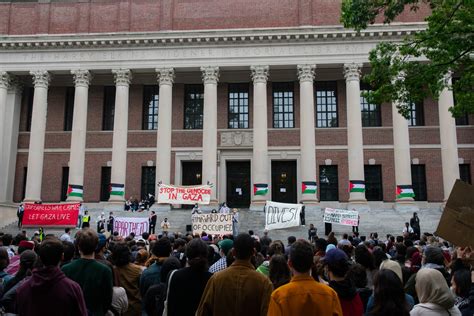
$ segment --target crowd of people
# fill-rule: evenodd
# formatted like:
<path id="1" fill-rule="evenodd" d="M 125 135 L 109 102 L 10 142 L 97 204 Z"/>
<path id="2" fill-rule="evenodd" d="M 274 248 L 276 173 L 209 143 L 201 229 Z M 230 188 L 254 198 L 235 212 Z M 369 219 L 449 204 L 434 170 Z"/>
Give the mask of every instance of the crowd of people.
<path id="1" fill-rule="evenodd" d="M 326 238 L 320 238 L 313 224 L 309 226 L 308 241 L 289 236 L 286 242 L 272 239 L 270 231 L 264 231 L 261 237 L 252 232 L 225 236 L 197 235 L 168 232 L 164 234 L 144 233 L 140 236 L 120 236 L 115 232 L 96 233 L 96 229 L 85 226 L 73 235 L 69 227 L 59 236 L 39 232 L 30 238 L 24 231 L 16 236 L 0 233 L 0 305 L 2 312 L 23 315 L 128 315 L 132 316 L 179 315 L 307 315 L 376 316 L 433 315 L 472 316 L 474 312 L 474 254 L 469 247 L 456 247 L 431 234 L 408 231 L 397 236 L 387 235 L 383 241 L 376 232 L 367 237 L 356 232 L 344 235 L 338 240 L 332 231 Z"/>

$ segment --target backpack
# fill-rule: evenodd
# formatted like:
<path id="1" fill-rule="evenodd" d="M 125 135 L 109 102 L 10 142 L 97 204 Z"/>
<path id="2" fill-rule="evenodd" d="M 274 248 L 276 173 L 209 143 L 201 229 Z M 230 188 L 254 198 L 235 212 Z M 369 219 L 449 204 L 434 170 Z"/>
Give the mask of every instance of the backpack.
<path id="1" fill-rule="evenodd" d="M 166 283 L 161 283 L 150 286 L 145 295 L 145 309 L 149 316 L 159 316 L 163 315 L 164 305 L 166 299 L 167 291 L 166 293 L 167 288 Z"/>

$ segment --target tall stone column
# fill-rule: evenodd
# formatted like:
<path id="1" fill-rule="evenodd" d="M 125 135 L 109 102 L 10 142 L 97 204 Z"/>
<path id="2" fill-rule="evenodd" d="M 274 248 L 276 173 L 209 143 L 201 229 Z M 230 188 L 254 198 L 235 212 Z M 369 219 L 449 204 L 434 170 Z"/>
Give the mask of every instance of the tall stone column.
<path id="1" fill-rule="evenodd" d="M 304 204 L 311 205 L 317 204 L 316 165 L 315 140 L 315 122 L 314 99 L 314 88 L 313 83 L 316 65 L 298 65 L 297 67 L 300 86 L 300 126 L 301 170 L 302 192 L 301 199 Z"/>
<path id="2" fill-rule="evenodd" d="M 442 165 L 444 197 L 445 202 L 448 198 L 456 179 L 460 178 L 458 155 L 457 146 L 456 125 L 455 120 L 449 110 L 450 107 L 454 106 L 454 102 L 453 93 L 451 87 L 451 73 L 449 73 L 444 77 L 445 87 L 440 93 L 438 102 L 439 106 L 440 136 Z"/>
<path id="3" fill-rule="evenodd" d="M 0 202 L 4 202 L 7 200 L 6 195 L 6 185 L 7 187 L 6 179 L 8 171 L 7 166 L 7 161 L 6 161 L 8 153 L 5 150 L 4 142 L 6 141 L 7 133 L 8 133 L 6 125 L 7 121 L 6 112 L 8 105 L 7 106 L 8 98 L 8 89 L 10 88 L 11 78 L 7 72 L 1 71 L 0 74 L 0 147 L 2 150 L 0 153 Z"/>
<path id="4" fill-rule="evenodd" d="M 70 72 L 74 76 L 75 89 L 74 106 L 70 156 L 69 165 L 68 194 L 67 201 L 83 201 L 84 164 L 85 158 L 86 137 L 87 127 L 88 93 L 91 76 L 90 72 L 87 70 L 74 70 Z"/>
<path id="5" fill-rule="evenodd" d="M 114 75 L 116 87 L 116 94 L 114 116 L 113 144 L 112 151 L 112 165 L 111 172 L 110 197 L 109 202 L 116 202 L 120 203 L 124 202 L 125 189 L 126 171 L 127 149 L 128 121 L 129 93 L 129 86 L 133 75 L 129 69 L 116 69 L 111 71 Z"/>
<path id="6" fill-rule="evenodd" d="M 365 196 L 364 158 L 363 151 L 362 121 L 361 116 L 360 91 L 360 75 L 362 64 L 352 63 L 346 63 L 344 66 L 344 74 L 346 81 L 346 91 L 347 123 L 348 147 L 349 187 L 350 194 L 349 201 L 350 204 L 367 204 Z"/>
<path id="7" fill-rule="evenodd" d="M 213 187 L 211 193 L 211 208 L 217 205 L 216 190 L 217 192 L 217 85 L 219 77 L 219 68 L 215 66 L 206 66 L 201 68 L 204 87 L 203 140 L 202 178 L 202 184 L 212 183 Z"/>
<path id="8" fill-rule="evenodd" d="M 268 171 L 268 146 L 267 123 L 267 82 L 269 74 L 269 66 L 262 65 L 251 66 L 251 74 L 253 82 L 253 143 L 252 174 L 252 180 L 254 188 L 252 197 L 251 210 L 261 211 L 265 204 L 265 202 L 270 196 L 268 192 L 270 178 Z"/>
<path id="9" fill-rule="evenodd" d="M 38 70 L 29 72 L 33 76 L 34 89 L 33 108 L 32 113 L 28 160 L 28 168 L 26 184 L 25 201 L 32 202 L 37 201 L 41 201 L 41 192 L 43 167 L 45 135 L 47 112 L 47 100 L 48 88 L 50 80 L 50 75 L 48 71 L 42 70 Z"/>
<path id="10" fill-rule="evenodd" d="M 172 91 L 175 74 L 173 68 L 161 68 L 156 69 L 158 82 L 159 82 L 159 104 L 158 121 L 157 142 L 156 165 L 156 189 L 160 181 L 165 184 L 170 184 L 171 156 L 172 123 Z M 159 205 L 158 208 L 170 209 L 170 205 Z"/>

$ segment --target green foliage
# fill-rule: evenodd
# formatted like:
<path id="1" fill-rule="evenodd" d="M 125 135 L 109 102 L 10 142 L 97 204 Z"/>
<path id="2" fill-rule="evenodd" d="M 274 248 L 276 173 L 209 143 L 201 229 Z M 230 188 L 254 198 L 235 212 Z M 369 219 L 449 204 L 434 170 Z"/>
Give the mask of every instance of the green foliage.
<path id="1" fill-rule="evenodd" d="M 474 113 L 474 0 L 433 0 L 429 1 L 411 0 L 344 0 L 342 6 L 342 21 L 345 27 L 351 27 L 357 30 L 365 29 L 369 24 L 373 24 L 377 16 L 383 14 L 385 23 L 391 23 L 404 9 L 417 10 L 421 2 L 431 7 L 432 14 L 425 19 L 428 24 L 426 29 L 415 34 L 407 37 L 400 43 L 382 42 L 370 53 L 371 73 L 362 78 L 375 89 L 366 95 L 369 101 L 374 103 L 391 102 L 398 102 L 400 113 L 407 118 L 409 114 L 408 105 L 410 101 L 422 101 L 427 95 L 437 99 L 440 92 L 446 85 L 446 81 L 442 80 L 447 72 L 452 72 L 455 79 L 452 86 L 456 99 L 456 105 L 450 109 L 454 116 L 460 116 L 466 113 Z"/>

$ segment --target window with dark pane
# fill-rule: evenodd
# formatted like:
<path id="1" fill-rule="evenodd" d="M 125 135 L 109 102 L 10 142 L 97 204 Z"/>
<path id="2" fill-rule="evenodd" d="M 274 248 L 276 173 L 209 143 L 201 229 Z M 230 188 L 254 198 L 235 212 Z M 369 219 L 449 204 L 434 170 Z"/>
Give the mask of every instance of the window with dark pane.
<path id="1" fill-rule="evenodd" d="M 469 118 L 468 113 L 465 113 L 460 116 L 455 118 L 455 122 L 457 126 L 464 126 L 469 125 Z M 453 100 L 455 106 L 456 104 L 456 94 L 453 90 Z M 452 81 L 453 86 L 459 78 L 453 78 Z"/>
<path id="2" fill-rule="evenodd" d="M 459 165 L 460 175 L 460 179 L 465 182 L 471 184 L 472 184 L 471 179 L 471 173 L 470 164 L 461 164 Z"/>
<path id="3" fill-rule="evenodd" d="M 381 109 L 380 105 L 369 103 L 366 98 L 361 94 L 365 92 L 371 91 L 370 86 L 361 83 L 361 92 L 360 101 L 361 107 L 362 127 L 370 127 L 381 126 Z"/>
<path id="4" fill-rule="evenodd" d="M 383 199 L 382 171 L 381 165 L 365 165 L 364 168 L 365 182 L 366 190 L 365 194 L 368 201 L 382 201 Z"/>
<path id="5" fill-rule="evenodd" d="M 273 83 L 273 128 L 294 128 L 294 88 L 292 83 Z"/>
<path id="6" fill-rule="evenodd" d="M 74 102 L 75 88 L 73 87 L 67 87 L 66 91 L 65 102 L 64 123 L 64 131 L 70 131 L 72 130 L 73 120 L 74 106 Z"/>
<path id="7" fill-rule="evenodd" d="M 32 114 L 33 108 L 34 88 L 32 87 L 28 87 L 25 92 L 27 110 L 26 127 L 26 131 L 31 131 Z"/>
<path id="8" fill-rule="evenodd" d="M 203 85 L 185 85 L 185 95 L 184 118 L 184 129 L 203 129 L 203 110 L 204 94 Z"/>
<path id="9" fill-rule="evenodd" d="M 337 81 L 319 81 L 315 83 L 316 105 L 316 126 L 319 128 L 334 127 L 338 127 L 338 117 L 337 112 L 338 108 L 337 99 Z"/>
<path id="10" fill-rule="evenodd" d="M 228 113 L 228 129 L 249 128 L 249 86 L 246 82 L 242 84 L 229 84 L 228 93 L 229 106 Z"/>
<path id="11" fill-rule="evenodd" d="M 67 197 L 68 183 L 69 179 L 69 167 L 63 167 L 62 170 L 61 192 L 60 202 L 61 201 L 66 201 Z"/>
<path id="12" fill-rule="evenodd" d="M 143 95 L 143 117 L 142 130 L 156 130 L 158 127 L 158 120 L 159 98 L 159 86 L 154 85 L 152 86 L 144 86 Z"/>
<path id="13" fill-rule="evenodd" d="M 101 183 L 100 200 L 103 201 L 108 201 L 110 197 L 110 193 L 111 173 L 111 167 L 102 167 L 101 172 Z"/>
<path id="14" fill-rule="evenodd" d="M 426 201 L 427 199 L 427 189 L 426 176 L 425 165 L 421 164 L 417 164 L 419 165 L 411 165 L 412 187 L 415 195 L 414 199 L 417 201 Z"/>
<path id="15" fill-rule="evenodd" d="M 155 189 L 156 183 L 155 184 L 156 175 L 156 167 L 152 166 L 153 167 L 144 166 L 146 167 L 142 167 L 141 189 L 141 194 L 142 198 L 146 198 L 149 192 L 150 193 L 154 195 L 155 195 Z"/>
<path id="16" fill-rule="evenodd" d="M 421 102 L 411 102 L 409 106 L 410 106 L 409 111 L 410 116 L 408 120 L 408 125 L 411 126 L 424 126 L 424 114 L 423 103 Z"/>
<path id="17" fill-rule="evenodd" d="M 21 200 L 22 202 L 25 198 L 26 194 L 26 187 L 27 177 L 28 169 L 29 168 L 25 167 L 23 169 L 23 174 L 22 191 L 22 196 Z"/>
<path id="18" fill-rule="evenodd" d="M 104 88 L 103 111 L 103 130 L 113 130 L 114 121 L 115 103 L 115 99 L 116 87 L 114 86 L 105 86 Z"/>
<path id="19" fill-rule="evenodd" d="M 328 165 L 323 165 L 319 167 L 319 181 L 320 201 L 339 201 L 338 190 L 338 169 L 337 165 L 333 165 L 327 166 Z"/>

